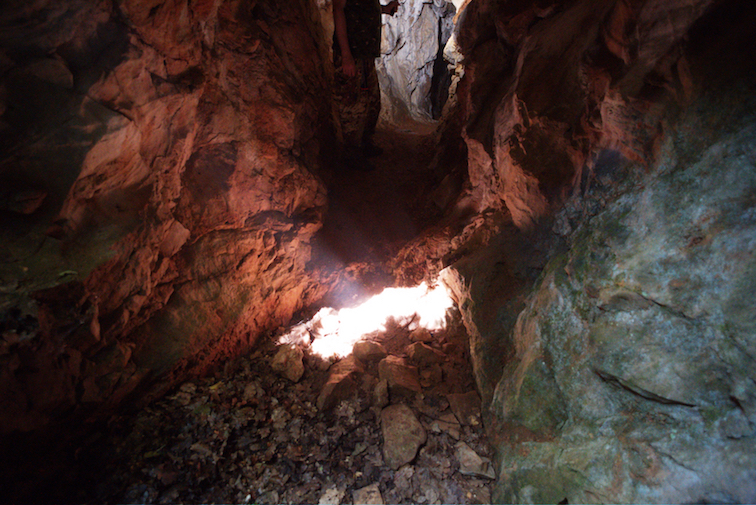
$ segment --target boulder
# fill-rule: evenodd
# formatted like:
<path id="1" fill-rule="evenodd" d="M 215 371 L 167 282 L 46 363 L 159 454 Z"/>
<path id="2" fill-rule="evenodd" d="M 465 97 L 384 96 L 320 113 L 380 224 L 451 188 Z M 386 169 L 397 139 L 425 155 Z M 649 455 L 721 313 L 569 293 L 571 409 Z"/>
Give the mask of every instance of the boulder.
<path id="1" fill-rule="evenodd" d="M 434 340 L 432 335 L 429 330 L 423 327 L 418 327 L 410 333 L 410 340 L 413 342 L 418 342 L 429 343 Z"/>
<path id="2" fill-rule="evenodd" d="M 390 394 L 400 396 L 412 396 L 423 391 L 419 382 L 418 371 L 416 367 L 407 364 L 403 358 L 392 356 L 388 356 L 379 363 L 379 376 L 380 380 L 386 380 L 388 385 Z"/>
<path id="3" fill-rule="evenodd" d="M 408 346 L 407 351 L 410 359 L 422 366 L 437 364 L 442 363 L 447 358 L 443 353 L 421 342 L 417 342 Z"/>
<path id="4" fill-rule="evenodd" d="M 427 435 L 411 408 L 403 404 L 387 406 L 381 413 L 381 425 L 384 441 L 383 452 L 386 465 L 395 470 L 412 461 L 415 457 L 419 448 L 426 442 Z"/>
<path id="5" fill-rule="evenodd" d="M 333 407 L 341 400 L 345 400 L 357 392 L 360 386 L 359 376 L 364 372 L 364 367 L 354 356 L 350 355 L 336 363 L 330 368 L 328 380 L 322 389 L 317 401 L 317 406 L 319 410 L 327 410 Z"/>
<path id="6" fill-rule="evenodd" d="M 384 346 L 380 343 L 368 341 L 357 341 L 353 347 L 353 354 L 361 361 L 366 363 L 380 360 L 386 357 L 387 353 Z"/>

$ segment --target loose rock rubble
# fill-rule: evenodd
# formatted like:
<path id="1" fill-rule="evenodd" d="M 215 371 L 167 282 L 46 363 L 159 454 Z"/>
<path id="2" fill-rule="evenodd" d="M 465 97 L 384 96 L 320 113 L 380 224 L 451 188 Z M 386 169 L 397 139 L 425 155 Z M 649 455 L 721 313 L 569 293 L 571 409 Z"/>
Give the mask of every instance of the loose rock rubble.
<path id="1" fill-rule="evenodd" d="M 325 504 L 356 503 L 489 503 L 490 487 L 494 474 L 480 419 L 480 403 L 464 351 L 467 337 L 457 315 L 450 315 L 448 329 L 434 332 L 413 332 L 396 325 L 355 345 L 354 354 L 333 363 L 310 353 L 307 347 L 267 344 L 252 355 L 227 365 L 223 373 L 185 384 L 132 419 L 114 423 L 108 439 L 116 456 L 110 463 L 109 481 L 102 484 L 92 502 L 315 503 Z M 460 349 L 456 355 L 443 353 L 443 349 Z"/>

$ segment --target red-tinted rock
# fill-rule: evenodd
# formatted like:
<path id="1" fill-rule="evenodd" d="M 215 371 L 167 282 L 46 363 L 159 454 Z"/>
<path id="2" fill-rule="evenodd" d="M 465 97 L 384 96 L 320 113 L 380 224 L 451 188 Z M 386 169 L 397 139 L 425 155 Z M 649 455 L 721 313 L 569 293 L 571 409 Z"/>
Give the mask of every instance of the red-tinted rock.
<path id="1" fill-rule="evenodd" d="M 388 356 L 379 363 L 379 379 L 387 381 L 390 394 L 400 396 L 411 396 L 422 391 L 419 381 L 418 371 L 416 367 L 407 364 L 404 359 L 394 356 Z"/>

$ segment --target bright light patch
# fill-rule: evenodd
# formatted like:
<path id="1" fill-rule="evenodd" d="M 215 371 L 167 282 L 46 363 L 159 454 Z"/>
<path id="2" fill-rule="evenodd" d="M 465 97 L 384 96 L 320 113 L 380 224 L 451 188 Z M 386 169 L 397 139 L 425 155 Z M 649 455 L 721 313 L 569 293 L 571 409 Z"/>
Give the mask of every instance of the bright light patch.
<path id="1" fill-rule="evenodd" d="M 294 327 L 279 339 L 279 343 L 309 342 L 312 337 L 311 350 L 322 357 L 338 356 L 343 357 L 351 353 L 354 344 L 370 333 L 385 331 L 387 322 L 392 316 L 399 325 L 407 325 L 410 331 L 422 326 L 430 331 L 444 328 L 446 310 L 453 306 L 453 302 L 444 284 L 430 287 L 423 283 L 413 288 L 388 288 L 359 306 L 338 310 L 328 307 L 322 309 L 310 320 Z"/>

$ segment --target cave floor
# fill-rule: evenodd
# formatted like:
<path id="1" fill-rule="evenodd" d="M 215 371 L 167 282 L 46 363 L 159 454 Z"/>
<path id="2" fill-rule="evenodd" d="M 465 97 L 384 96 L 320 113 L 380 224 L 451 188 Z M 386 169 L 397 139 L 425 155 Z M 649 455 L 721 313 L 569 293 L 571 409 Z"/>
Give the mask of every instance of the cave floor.
<path id="1" fill-rule="evenodd" d="M 173 392 L 132 417 L 116 418 L 96 444 L 99 453 L 107 445 L 107 478 L 93 485 L 86 501 L 100 503 L 490 503 L 490 480 L 483 475 L 491 472 L 486 458 L 492 456 L 480 422 L 480 407 L 465 350 L 467 337 L 457 311 L 449 310 L 446 329 L 433 332 L 410 332 L 407 326 L 392 325 L 371 337 L 391 353 L 418 367 L 422 393 L 408 395 L 391 389 L 387 398 L 377 394 L 379 360 L 366 360 L 349 388 L 340 388 L 337 401 L 329 408 L 317 409 L 318 398 L 328 380 L 330 363 L 304 349 L 304 376 L 295 383 L 270 368 L 277 347 L 271 342 L 250 355 L 229 363 L 214 376 L 184 383 Z M 386 463 L 381 414 L 388 397 L 391 403 L 408 405 L 428 436 L 411 462 L 393 470 Z M 418 338 L 425 340 L 437 359 L 419 357 L 408 348 Z"/>

